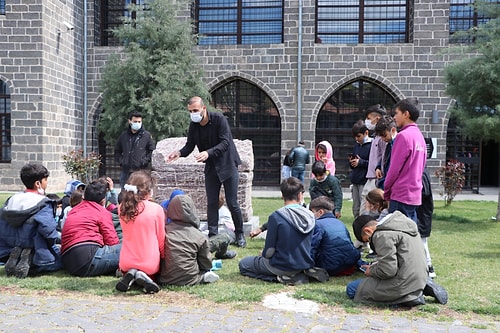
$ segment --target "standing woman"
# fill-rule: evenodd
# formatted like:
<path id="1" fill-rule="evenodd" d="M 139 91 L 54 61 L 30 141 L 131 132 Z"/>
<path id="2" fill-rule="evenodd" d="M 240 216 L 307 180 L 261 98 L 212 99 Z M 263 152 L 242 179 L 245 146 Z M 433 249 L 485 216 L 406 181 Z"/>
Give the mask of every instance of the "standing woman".
<path id="1" fill-rule="evenodd" d="M 159 287 L 153 280 L 160 269 L 160 259 L 164 259 L 165 227 L 165 215 L 162 207 L 151 201 L 152 180 L 150 174 L 145 171 L 136 171 L 130 175 L 124 188 L 119 209 L 119 214 L 123 235 L 122 246 L 119 263 L 119 269 L 125 274 L 115 287 L 118 291 L 126 292 L 134 282 L 144 288 L 145 293 L 155 293 L 159 291 Z"/>

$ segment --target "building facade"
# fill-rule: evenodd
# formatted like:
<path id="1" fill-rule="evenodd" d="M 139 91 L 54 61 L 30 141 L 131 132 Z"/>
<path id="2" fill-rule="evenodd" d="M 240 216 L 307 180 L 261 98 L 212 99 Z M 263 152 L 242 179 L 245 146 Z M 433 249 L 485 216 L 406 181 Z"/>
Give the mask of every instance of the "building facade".
<path id="1" fill-rule="evenodd" d="M 279 185 L 280 167 L 284 154 L 302 139 L 312 154 L 316 143 L 325 139 L 333 144 L 339 177 L 346 177 L 348 152 L 354 143 L 350 130 L 354 122 L 362 117 L 363 109 L 373 104 L 383 104 L 389 109 L 399 100 L 411 97 L 418 98 L 422 112 L 418 124 L 425 137 L 433 139 L 434 153 L 428 164 L 431 172 L 444 164 L 447 156 L 447 138 L 450 109 L 454 102 L 444 91 L 443 71 L 446 65 L 455 59 L 444 51 L 450 44 L 450 31 L 460 30 L 461 16 L 473 17 L 468 11 L 463 15 L 464 1 L 448 0 L 342 1 L 338 0 L 254 1 L 196 0 L 179 13 L 180 18 L 195 18 L 198 33 L 204 35 L 195 50 L 205 71 L 204 79 L 212 93 L 214 103 L 226 113 L 236 138 L 253 140 L 257 185 Z M 121 49 L 107 29 L 119 23 L 119 17 L 130 14 L 125 9 L 130 1 L 98 1 L 34 0 L 30 2 L 0 0 L 0 102 L 2 118 L 2 159 L 0 165 L 0 190 L 17 190 L 22 188 L 18 171 L 27 162 L 41 162 L 51 171 L 50 188 L 61 191 L 69 175 L 65 174 L 61 155 L 82 147 L 105 155 L 106 174 L 111 174 L 113 167 L 110 155 L 114 143 L 104 145 L 96 128 L 102 100 L 99 86 L 106 61 L 110 54 L 120 53 Z M 459 146 L 454 154 L 465 154 Z M 143 0 L 132 1 L 140 5 Z"/>

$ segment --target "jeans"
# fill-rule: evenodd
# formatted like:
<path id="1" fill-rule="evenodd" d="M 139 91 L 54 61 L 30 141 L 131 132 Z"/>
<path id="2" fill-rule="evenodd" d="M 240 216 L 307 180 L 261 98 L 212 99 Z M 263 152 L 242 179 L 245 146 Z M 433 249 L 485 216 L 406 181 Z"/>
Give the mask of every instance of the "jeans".
<path id="1" fill-rule="evenodd" d="M 358 279 L 349 283 L 346 288 L 346 292 L 349 298 L 352 299 L 355 297 L 355 294 L 360 284 L 364 279 Z"/>
<path id="2" fill-rule="evenodd" d="M 120 184 L 122 191 L 124 187 L 131 173 L 130 171 L 124 171 L 122 168 L 120 175 Z"/>
<path id="3" fill-rule="evenodd" d="M 264 262 L 266 260 L 261 256 L 249 256 L 240 260 L 239 265 L 240 275 L 246 276 L 270 282 L 277 282 L 277 274 L 271 272 Z"/>
<path id="4" fill-rule="evenodd" d="M 404 214 L 411 219 L 416 223 L 417 223 L 417 217 L 416 210 L 418 206 L 415 206 L 402 203 L 394 200 L 390 200 L 388 212 L 392 213 L 397 210 Z"/>
<path id="5" fill-rule="evenodd" d="M 120 256 L 121 244 L 115 244 L 117 245 L 108 246 L 106 245 L 98 249 L 94 256 L 87 272 L 84 276 L 87 277 L 93 276 L 106 275 L 114 272 L 118 269 Z"/>
<path id="6" fill-rule="evenodd" d="M 298 178 L 303 184 L 304 180 L 304 176 L 305 172 L 304 170 L 300 171 L 292 168 L 291 175 L 293 177 Z"/>
<path id="7" fill-rule="evenodd" d="M 218 234 L 219 206 L 219 196 L 222 184 L 224 188 L 226 204 L 231 214 L 235 227 L 235 234 L 237 235 L 243 232 L 243 219 L 237 195 L 238 191 L 239 177 L 238 170 L 235 166 L 233 175 L 223 182 L 221 183 L 214 167 L 205 169 L 205 185 L 207 200 L 207 222 L 209 234 L 209 238 Z"/>

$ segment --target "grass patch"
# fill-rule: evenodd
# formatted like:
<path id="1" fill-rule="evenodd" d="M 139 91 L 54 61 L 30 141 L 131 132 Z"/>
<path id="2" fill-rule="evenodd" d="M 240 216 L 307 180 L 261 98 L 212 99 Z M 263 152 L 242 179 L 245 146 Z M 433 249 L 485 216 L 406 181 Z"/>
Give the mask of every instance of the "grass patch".
<path id="1" fill-rule="evenodd" d="M 457 312 L 465 317 L 475 314 L 486 315 L 497 321 L 500 315 L 500 268 L 498 264 L 500 256 L 500 243 L 497 238 L 500 233 L 500 223 L 490 220 L 496 214 L 497 202 L 454 201 L 450 207 L 444 207 L 443 201 L 436 201 L 432 234 L 428 242 L 437 276 L 436 281 L 447 289 L 449 294 L 449 303 L 445 306 L 437 305 L 431 298 L 427 298 L 428 303 L 411 312 L 422 316 L 431 315 L 449 318 L 448 312 Z M 364 276 L 357 272 L 353 276 L 334 278 L 325 283 L 316 283 L 295 287 L 289 287 L 248 278 L 241 276 L 238 269 L 238 259 L 251 255 L 259 254 L 264 244 L 263 239 L 248 239 L 248 246 L 244 249 L 235 248 L 239 255 L 233 260 L 224 260 L 222 269 L 217 272 L 221 278 L 216 284 L 188 287 L 167 287 L 168 292 L 179 293 L 179 298 L 186 294 L 197 298 L 219 303 L 228 303 L 244 308 L 248 302 L 260 302 L 266 294 L 288 291 L 293 293 L 295 297 L 312 300 L 328 306 L 342 307 L 347 313 L 363 313 L 368 307 L 357 304 L 348 299 L 345 293 L 345 287 L 352 280 Z M 117 278 L 110 276 L 87 278 L 72 277 L 64 271 L 20 280 L 6 277 L 3 268 L 0 268 L 0 289 L 28 292 L 51 291 L 55 293 L 74 292 L 82 295 L 113 296 L 124 295 L 114 290 Z M 272 212 L 282 206 L 282 200 L 278 198 L 253 198 L 253 214 L 260 217 L 260 224 L 264 223 Z M 351 201 L 344 201 L 342 220 L 351 232 L 353 219 L 351 211 L 352 205 Z M 141 295 L 140 291 L 127 292 L 126 297 Z M 387 311 L 386 307 L 377 307 L 371 306 L 370 310 Z M 0 203 L 7 198 L 9 194 L 1 193 Z"/>

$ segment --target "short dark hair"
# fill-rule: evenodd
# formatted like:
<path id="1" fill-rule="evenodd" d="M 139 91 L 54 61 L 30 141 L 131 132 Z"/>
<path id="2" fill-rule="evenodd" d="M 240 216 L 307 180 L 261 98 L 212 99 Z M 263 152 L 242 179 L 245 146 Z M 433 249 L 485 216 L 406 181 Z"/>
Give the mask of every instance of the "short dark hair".
<path id="1" fill-rule="evenodd" d="M 132 120 L 133 117 L 138 117 L 142 118 L 142 113 L 140 111 L 136 110 L 133 110 L 129 112 L 128 119 L 131 120 Z"/>
<path id="2" fill-rule="evenodd" d="M 282 181 L 282 182 L 280 186 L 280 190 L 282 194 L 284 200 L 289 201 L 294 200 L 298 200 L 299 198 L 299 193 L 303 193 L 304 191 L 304 186 L 298 178 L 294 177 L 289 177 Z"/>
<path id="3" fill-rule="evenodd" d="M 98 180 L 94 180 L 85 187 L 84 198 L 84 200 L 99 203 L 106 197 L 107 189 L 107 184 L 104 184 L 102 181 Z"/>
<path id="4" fill-rule="evenodd" d="M 322 161 L 315 161 L 312 166 L 312 172 L 314 176 L 321 176 L 326 173 L 326 167 L 324 162 Z"/>
<path id="5" fill-rule="evenodd" d="M 336 207 L 331 199 L 325 196 L 319 196 L 312 200 L 311 201 L 309 205 L 309 210 L 316 209 L 323 209 L 329 212 L 334 211 L 332 210 Z"/>
<path id="6" fill-rule="evenodd" d="M 375 127 L 375 133 L 380 136 L 384 135 L 386 131 L 390 131 L 393 128 L 397 128 L 397 126 L 393 118 L 393 117 L 386 115 L 378 121 Z"/>
<path id="7" fill-rule="evenodd" d="M 364 121 L 363 120 L 359 120 L 353 125 L 352 130 L 352 135 L 355 136 L 358 134 L 364 134 L 368 129 L 366 126 Z"/>
<path id="8" fill-rule="evenodd" d="M 362 242 L 362 230 L 368 223 L 372 221 L 376 221 L 374 217 L 370 215 L 360 215 L 354 220 L 352 225 L 354 234 L 357 240 Z"/>
<path id="9" fill-rule="evenodd" d="M 420 115 L 419 104 L 418 99 L 414 98 L 406 98 L 396 103 L 394 107 L 394 110 L 398 109 L 403 113 L 407 111 L 409 112 L 410 118 L 411 120 L 416 122 L 418 119 Z"/>
<path id="10" fill-rule="evenodd" d="M 368 107 L 365 111 L 365 118 L 367 118 L 370 113 L 377 113 L 381 115 L 382 116 L 386 115 L 386 111 L 385 107 L 379 104 L 378 104 Z"/>
<path id="11" fill-rule="evenodd" d="M 40 181 L 45 178 L 49 178 L 49 173 L 45 166 L 39 164 L 31 163 L 23 166 L 20 171 L 20 177 L 24 185 L 29 189 L 33 189 L 36 181 Z"/>

